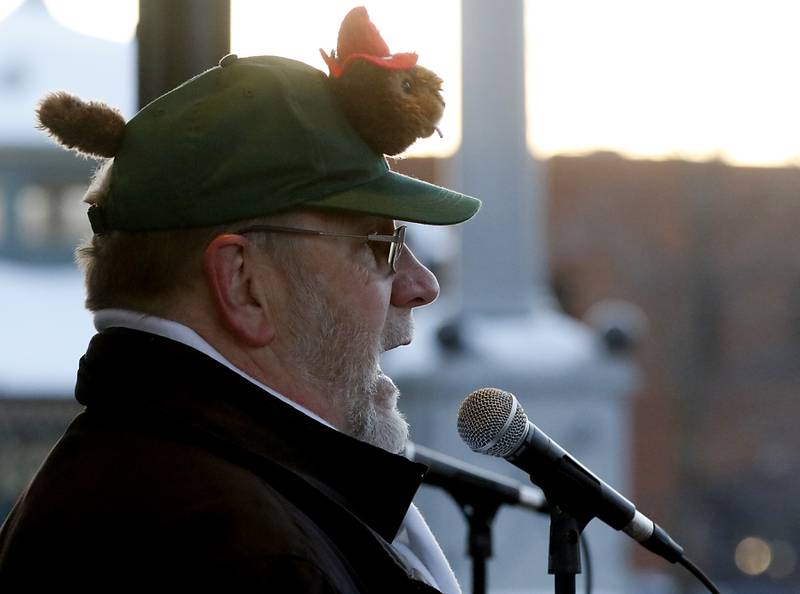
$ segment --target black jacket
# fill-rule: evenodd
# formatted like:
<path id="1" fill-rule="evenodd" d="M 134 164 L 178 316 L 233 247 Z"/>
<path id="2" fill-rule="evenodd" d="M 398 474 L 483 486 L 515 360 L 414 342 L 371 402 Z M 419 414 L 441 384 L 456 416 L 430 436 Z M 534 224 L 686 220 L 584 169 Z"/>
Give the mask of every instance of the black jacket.
<path id="1" fill-rule="evenodd" d="M 139 331 L 113 328 L 94 336 L 80 364 L 75 398 L 85 407 L 62 436 L 0 530 L 0 592 L 15 592 L 46 585 L 158 590 L 166 587 L 268 592 L 436 592 L 411 576 L 388 544 L 395 536 L 426 467 L 358 441 L 315 421 L 198 351 L 174 341 Z"/>

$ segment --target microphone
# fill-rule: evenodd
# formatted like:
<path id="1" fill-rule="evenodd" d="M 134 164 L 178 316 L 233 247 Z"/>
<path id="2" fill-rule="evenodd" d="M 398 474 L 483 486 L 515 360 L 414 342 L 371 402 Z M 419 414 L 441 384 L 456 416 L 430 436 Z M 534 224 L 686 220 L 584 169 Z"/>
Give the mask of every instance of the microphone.
<path id="1" fill-rule="evenodd" d="M 523 484 L 501 475 L 483 469 L 409 441 L 405 450 L 405 457 L 409 460 L 427 465 L 430 470 L 422 477 L 425 483 L 439 487 L 449 492 L 467 493 L 492 500 L 498 503 L 517 506 L 541 513 L 549 513 L 549 507 L 543 493 L 538 489 Z"/>
<path id="2" fill-rule="evenodd" d="M 537 427 L 531 423 L 514 395 L 496 388 L 484 388 L 475 391 L 463 401 L 458 412 L 457 428 L 462 439 L 473 451 L 504 458 L 530 475 L 531 480 L 543 490 L 549 503 L 557 506 L 577 519 L 587 522 L 596 517 L 617 530 L 622 530 L 649 550 L 673 563 L 683 559 L 683 550 L 663 529 L 637 510 L 632 503 L 586 468 Z"/>

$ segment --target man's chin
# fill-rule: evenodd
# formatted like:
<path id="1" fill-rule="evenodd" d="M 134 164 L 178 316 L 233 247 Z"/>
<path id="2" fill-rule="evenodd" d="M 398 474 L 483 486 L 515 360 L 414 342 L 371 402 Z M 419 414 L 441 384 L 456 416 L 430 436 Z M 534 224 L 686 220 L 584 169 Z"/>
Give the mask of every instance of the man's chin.
<path id="1" fill-rule="evenodd" d="M 399 391 L 396 385 L 391 378 L 378 367 L 378 374 L 376 378 L 376 383 L 373 398 L 376 404 L 381 408 L 388 410 L 392 410 L 396 408 L 399 395 Z"/>
<path id="2" fill-rule="evenodd" d="M 367 401 L 356 404 L 356 408 L 351 409 L 351 436 L 396 454 L 402 452 L 408 439 L 408 424 L 404 417 L 397 407 L 399 391 L 391 378 L 383 373 L 378 366 L 372 388 L 365 393 L 368 397 Z"/>

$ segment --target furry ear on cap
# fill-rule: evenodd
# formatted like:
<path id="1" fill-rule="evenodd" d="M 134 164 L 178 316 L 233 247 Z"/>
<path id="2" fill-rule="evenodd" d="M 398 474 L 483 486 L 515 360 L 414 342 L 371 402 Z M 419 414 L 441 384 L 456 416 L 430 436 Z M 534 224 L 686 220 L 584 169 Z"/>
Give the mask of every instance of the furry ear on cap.
<path id="1" fill-rule="evenodd" d="M 388 155 L 395 155 L 404 151 L 418 138 L 427 137 L 439 130 L 436 126 L 443 113 L 444 103 L 440 93 L 442 81 L 435 73 L 417 64 L 417 53 L 391 54 L 387 45 L 370 19 L 364 6 L 352 9 L 345 17 L 340 28 L 336 51 L 329 57 L 324 51 L 320 51 L 330 70 L 330 84 L 339 104 L 351 125 L 375 152 Z"/>
<path id="2" fill-rule="evenodd" d="M 47 94 L 40 102 L 36 111 L 39 124 L 37 128 L 45 131 L 60 144 L 67 148 L 75 150 L 82 155 L 97 158 L 110 158 L 116 155 L 122 143 L 125 131 L 125 120 L 119 111 L 101 102 L 86 102 L 79 98 L 63 91 Z"/>

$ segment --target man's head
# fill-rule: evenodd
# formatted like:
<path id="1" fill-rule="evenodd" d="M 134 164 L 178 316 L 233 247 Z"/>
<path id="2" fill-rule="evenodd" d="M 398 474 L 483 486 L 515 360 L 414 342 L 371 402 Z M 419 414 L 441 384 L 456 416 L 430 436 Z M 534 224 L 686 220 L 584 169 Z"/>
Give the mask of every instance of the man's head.
<path id="1" fill-rule="evenodd" d="M 327 235 L 296 235 L 276 233 L 271 240 L 292 243 L 290 250 L 282 244 L 280 260 L 275 258 L 275 251 L 262 251 L 257 243 L 262 232 L 220 235 L 211 242 L 203 257 L 213 303 L 211 309 L 218 312 L 224 332 L 236 342 L 225 350 L 248 352 L 269 370 L 267 383 L 288 394 L 341 429 L 361 439 L 395 452 L 403 447 L 408 429 L 396 406 L 398 393 L 392 381 L 380 371 L 379 359 L 382 352 L 410 342 L 413 334 L 412 308 L 430 303 L 438 294 L 438 285 L 432 273 L 417 261 L 410 250 L 403 249 L 393 273 L 388 262 L 388 250 L 349 236 L 392 235 L 393 220 L 361 215 L 333 215 L 324 212 L 306 211 L 294 214 L 291 228 L 322 231 Z"/>
<path id="2" fill-rule="evenodd" d="M 99 145 L 115 148 L 86 195 L 94 236 L 77 252 L 86 271 L 89 309 L 122 307 L 171 318 L 191 326 L 237 366 L 357 437 L 393 450 L 405 442 L 405 423 L 395 407 L 397 391 L 390 379 L 381 373 L 378 361 L 382 351 L 411 341 L 411 309 L 431 302 L 439 292 L 435 278 L 407 249 L 401 252 L 393 272 L 388 261 L 389 249 L 398 247 L 394 221 L 452 224 L 471 218 L 481 204 L 476 199 L 389 171 L 384 156 L 376 153 L 357 135 L 335 103 L 325 74 L 298 62 L 274 57 L 227 59 L 146 106 L 128 124 L 91 128 L 112 130 L 120 138 Z M 96 104 L 71 103 L 67 118 L 57 103 L 45 101 L 39 114 L 44 126 L 64 141 L 63 122 L 68 121 L 70 146 L 82 147 L 77 122 L 91 121 Z"/>

